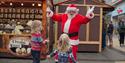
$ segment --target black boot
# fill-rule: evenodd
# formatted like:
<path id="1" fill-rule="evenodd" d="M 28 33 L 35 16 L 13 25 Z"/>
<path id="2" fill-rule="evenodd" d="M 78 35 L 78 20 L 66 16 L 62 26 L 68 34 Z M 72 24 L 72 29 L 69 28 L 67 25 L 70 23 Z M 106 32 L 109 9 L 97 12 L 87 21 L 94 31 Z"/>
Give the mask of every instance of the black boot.
<path id="1" fill-rule="evenodd" d="M 57 63 L 58 63 L 58 61 L 54 62 Z"/>

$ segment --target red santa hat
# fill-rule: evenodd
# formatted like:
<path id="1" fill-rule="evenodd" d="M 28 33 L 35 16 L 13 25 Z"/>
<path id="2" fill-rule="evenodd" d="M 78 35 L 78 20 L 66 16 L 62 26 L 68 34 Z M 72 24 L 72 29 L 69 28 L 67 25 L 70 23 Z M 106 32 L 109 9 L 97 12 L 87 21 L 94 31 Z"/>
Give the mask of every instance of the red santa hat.
<path id="1" fill-rule="evenodd" d="M 69 4 L 66 10 L 66 11 L 70 10 L 74 11 L 78 11 L 80 10 L 76 8 L 78 7 L 74 4 L 70 4 L 70 6 Z"/>

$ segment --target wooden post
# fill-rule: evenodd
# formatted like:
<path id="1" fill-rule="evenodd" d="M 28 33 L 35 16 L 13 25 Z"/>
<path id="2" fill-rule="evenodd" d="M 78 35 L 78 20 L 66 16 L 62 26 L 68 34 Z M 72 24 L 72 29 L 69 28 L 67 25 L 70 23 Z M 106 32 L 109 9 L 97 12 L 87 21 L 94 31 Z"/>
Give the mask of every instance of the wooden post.
<path id="1" fill-rule="evenodd" d="M 100 38 L 99 43 L 100 41 L 99 48 L 99 52 L 103 51 L 102 50 L 102 25 L 103 13 L 103 8 L 100 8 Z"/>
<path id="2" fill-rule="evenodd" d="M 42 34 L 43 32 L 43 38 L 46 38 L 46 35 L 47 31 L 46 33 L 47 29 L 47 25 L 46 22 L 47 24 L 46 11 L 47 5 L 46 0 L 42 0 L 42 17 L 41 15 L 42 19 L 42 25 L 43 29 Z M 46 51 L 47 46 L 43 44 L 41 49 L 42 53 L 41 58 L 45 59 L 46 57 L 46 53 L 47 49 Z"/>
<path id="3" fill-rule="evenodd" d="M 43 10 L 42 14 L 41 18 L 42 16 L 42 23 L 43 29 L 43 33 L 45 36 L 46 38 L 46 28 L 47 30 L 46 23 L 47 22 L 46 15 L 46 11 L 47 5 L 46 0 L 42 0 L 42 12 Z"/>

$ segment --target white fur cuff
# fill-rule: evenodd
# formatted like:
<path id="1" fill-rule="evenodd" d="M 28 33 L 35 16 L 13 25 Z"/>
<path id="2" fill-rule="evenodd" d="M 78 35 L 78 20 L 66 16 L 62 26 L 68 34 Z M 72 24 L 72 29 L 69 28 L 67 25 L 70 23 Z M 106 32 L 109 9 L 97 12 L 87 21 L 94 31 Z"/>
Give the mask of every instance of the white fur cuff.
<path id="1" fill-rule="evenodd" d="M 94 13 L 88 13 L 87 12 L 86 17 L 90 19 L 94 18 Z"/>
<path id="2" fill-rule="evenodd" d="M 71 38 L 69 44 L 72 45 L 78 45 L 79 44 L 79 40 L 73 40 Z"/>

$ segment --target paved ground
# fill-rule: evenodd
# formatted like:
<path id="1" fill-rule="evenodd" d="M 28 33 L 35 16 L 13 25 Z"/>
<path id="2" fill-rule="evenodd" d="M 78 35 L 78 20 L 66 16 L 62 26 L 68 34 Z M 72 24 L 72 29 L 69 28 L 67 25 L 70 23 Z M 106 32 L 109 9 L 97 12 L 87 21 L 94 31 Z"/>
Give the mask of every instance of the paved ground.
<path id="1" fill-rule="evenodd" d="M 20 59 L 0 59 L 0 63 L 32 63 L 32 60 L 28 60 Z M 100 60 L 96 61 L 92 60 L 94 61 L 90 60 L 92 61 L 88 60 L 81 60 L 83 61 L 79 61 L 79 63 L 125 63 L 125 61 L 98 61 Z M 54 61 L 53 61 L 49 60 L 51 61 L 46 60 L 42 60 L 41 63 L 54 63 Z"/>
<path id="2" fill-rule="evenodd" d="M 79 63 L 125 63 L 125 53 L 122 53 L 117 50 L 110 48 L 106 48 L 103 52 L 99 53 L 78 53 L 77 56 L 78 54 L 78 59 Z M 32 60 L 30 59 L 14 59 L 0 58 L 0 63 L 32 63 Z M 53 63 L 55 62 L 51 59 L 50 61 L 46 60 L 41 60 L 41 63 Z"/>
<path id="3" fill-rule="evenodd" d="M 120 52 L 125 52 L 125 45 L 124 47 L 120 47 L 119 44 L 119 36 L 118 35 L 114 35 L 113 38 L 113 47 L 116 49 L 122 51 Z M 124 42 L 125 44 L 125 39 Z"/>
<path id="4" fill-rule="evenodd" d="M 103 51 L 100 53 L 83 53 L 85 52 L 81 53 L 76 54 L 78 55 L 78 59 L 79 63 L 125 63 L 125 47 L 119 47 L 119 45 L 118 36 L 114 36 L 113 39 L 113 48 L 108 48 L 108 47 Z M 10 59 L 6 58 L 0 58 L 0 63 L 32 63 L 32 60 L 30 59 L 12 59 L 8 58 Z M 51 60 L 41 60 L 41 63 L 54 63 L 53 59 L 49 59 Z"/>

